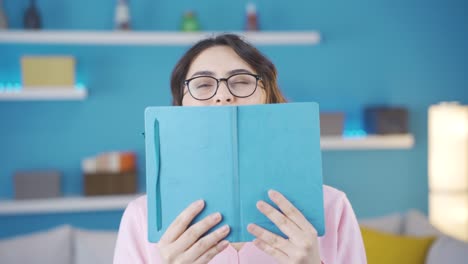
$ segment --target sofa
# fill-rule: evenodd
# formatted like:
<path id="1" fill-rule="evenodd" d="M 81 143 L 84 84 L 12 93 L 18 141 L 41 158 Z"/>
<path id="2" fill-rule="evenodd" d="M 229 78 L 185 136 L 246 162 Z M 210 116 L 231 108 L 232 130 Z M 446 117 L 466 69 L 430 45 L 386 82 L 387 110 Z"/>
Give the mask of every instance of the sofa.
<path id="1" fill-rule="evenodd" d="M 112 263 L 113 255 L 117 233 L 116 231 L 104 231 L 86 230 L 73 227 L 69 225 L 63 225 L 55 228 L 27 235 L 24 235 L 0 241 L 0 263 L 5 264 L 47 263 L 48 264 L 76 264 L 105 263 Z"/>
<path id="2" fill-rule="evenodd" d="M 359 222 L 366 250 L 367 258 L 369 264 L 377 264 L 396 263 L 403 264 L 408 263 L 415 264 L 457 264 L 468 263 L 468 243 L 456 239 L 444 234 L 436 228 L 432 226 L 424 214 L 416 210 L 410 210 L 403 214 L 397 213 L 370 219 L 360 219 Z"/>
<path id="3" fill-rule="evenodd" d="M 424 214 L 414 210 L 401 214 L 397 213 L 375 218 L 359 220 L 365 243 L 369 264 L 397 263 L 401 264 L 408 263 L 416 264 L 420 263 L 429 264 L 455 264 L 468 263 L 468 244 L 445 235 L 431 225 Z M 0 263 L 5 264 L 41 263 L 56 264 L 67 264 L 112 263 L 114 247 L 117 236 L 117 231 L 108 231 L 86 230 L 67 225 L 63 225 L 49 230 L 2 240 L 0 242 Z"/>

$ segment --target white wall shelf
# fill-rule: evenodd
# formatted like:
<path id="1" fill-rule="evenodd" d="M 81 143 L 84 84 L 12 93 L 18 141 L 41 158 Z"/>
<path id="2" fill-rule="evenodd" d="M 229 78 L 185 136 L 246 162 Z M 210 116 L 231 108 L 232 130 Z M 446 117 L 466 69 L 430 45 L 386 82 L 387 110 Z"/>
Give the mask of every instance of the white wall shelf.
<path id="1" fill-rule="evenodd" d="M 0 43 L 48 44 L 89 45 L 190 45 L 205 37 L 224 32 L 200 32 L 192 33 L 164 31 L 64 31 L 30 31 L 12 30 L 10 31 L 0 31 Z M 241 35 L 254 44 L 259 45 L 315 45 L 319 43 L 321 38 L 320 33 L 316 31 L 264 31 L 262 32 L 232 32 L 232 33 Z"/>
<path id="2" fill-rule="evenodd" d="M 44 100 L 46 101 L 51 100 L 84 100 L 87 96 L 87 91 L 85 88 L 65 87 L 59 87 L 49 88 L 46 87 L 42 88 L 34 88 L 26 89 L 24 88 L 16 90 L 0 90 L 0 101 L 21 101 Z"/>
<path id="3" fill-rule="evenodd" d="M 95 196 L 85 197 L 70 197 L 43 199 L 27 200 L 8 200 L 0 201 L 0 215 L 40 214 L 51 213 L 82 212 L 98 211 L 121 210 L 125 209 L 128 203 L 144 194 L 136 195 Z M 399 135 L 374 135 L 362 137 L 351 137 L 347 138 L 336 136 L 325 136 L 321 138 L 321 146 L 323 150 L 367 150 L 390 149 L 410 149 L 414 144 L 414 137 L 410 134 L 403 134 Z"/>
<path id="4" fill-rule="evenodd" d="M 411 134 L 401 134 L 397 135 L 370 135 L 362 137 L 351 137 L 329 136 L 325 136 L 321 138 L 321 144 L 322 150 L 362 150 L 395 149 L 409 149 L 413 147 L 414 143 L 414 136 Z"/>
<path id="5" fill-rule="evenodd" d="M 42 199 L 20 200 L 0 200 L 0 215 L 10 215 L 33 214 L 62 213 L 73 212 L 73 213 L 80 212 L 105 211 L 120 210 L 125 209 L 129 202 L 142 195 L 143 194 L 123 195 L 101 196 L 77 197 L 66 197 Z"/>

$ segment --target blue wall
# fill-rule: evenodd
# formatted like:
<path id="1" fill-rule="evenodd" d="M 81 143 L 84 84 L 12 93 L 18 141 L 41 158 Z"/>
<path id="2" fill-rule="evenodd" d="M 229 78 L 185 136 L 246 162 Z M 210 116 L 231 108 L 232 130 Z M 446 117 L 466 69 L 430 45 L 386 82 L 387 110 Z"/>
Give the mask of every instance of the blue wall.
<path id="1" fill-rule="evenodd" d="M 358 129 L 362 126 L 359 117 L 363 106 L 367 104 L 390 104 L 408 107 L 410 114 L 410 129 L 416 138 L 416 146 L 410 150 L 325 152 L 323 158 L 325 183 L 344 190 L 348 195 L 359 217 L 367 217 L 414 208 L 427 212 L 427 106 L 442 100 L 468 102 L 468 19 L 466 15 L 468 4 L 463 0 L 434 1 L 410 0 L 305 1 L 256 0 L 261 26 L 265 30 L 320 30 L 325 40 L 318 46 L 260 47 L 278 67 L 280 85 L 290 101 L 319 101 L 323 110 L 343 110 L 348 114 L 347 129 Z M 139 47 L 0 45 L 0 82 L 20 81 L 19 58 L 22 54 L 72 54 L 78 58 L 78 79 L 89 88 L 90 97 L 86 100 L 77 102 L 0 102 L 0 199 L 12 198 L 12 175 L 16 170 L 27 169 L 56 168 L 64 173 L 63 192 L 68 196 L 82 194 L 80 162 L 83 157 L 109 150 L 136 150 L 139 155 L 140 191 L 144 191 L 143 109 L 149 105 L 170 105 L 169 78 L 172 68 L 187 47 Z M 196 11 L 205 30 L 242 30 L 244 25 L 243 14 L 246 1 L 209 0 L 203 1 L 140 0 L 131 2 L 132 26 L 137 30 L 177 30 L 182 12 L 190 8 Z M 38 0 L 45 29 L 69 29 L 108 30 L 112 28 L 115 0 L 100 1 Z M 0 237 L 31 231 L 64 223 L 90 228 L 117 229 L 122 211 L 103 213 L 0 217 Z M 29 1 L 23 0 L 3 0 L 12 28 L 22 28 L 22 13 Z"/>

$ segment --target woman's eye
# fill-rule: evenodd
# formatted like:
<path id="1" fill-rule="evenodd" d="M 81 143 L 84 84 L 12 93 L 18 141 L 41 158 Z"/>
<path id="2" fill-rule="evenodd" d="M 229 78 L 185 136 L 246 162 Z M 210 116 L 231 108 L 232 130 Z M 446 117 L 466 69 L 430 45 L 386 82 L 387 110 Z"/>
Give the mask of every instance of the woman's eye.
<path id="1" fill-rule="evenodd" d="M 199 84 L 201 85 L 197 85 L 196 88 L 199 89 L 203 89 L 210 88 L 213 86 L 210 84 Z"/>

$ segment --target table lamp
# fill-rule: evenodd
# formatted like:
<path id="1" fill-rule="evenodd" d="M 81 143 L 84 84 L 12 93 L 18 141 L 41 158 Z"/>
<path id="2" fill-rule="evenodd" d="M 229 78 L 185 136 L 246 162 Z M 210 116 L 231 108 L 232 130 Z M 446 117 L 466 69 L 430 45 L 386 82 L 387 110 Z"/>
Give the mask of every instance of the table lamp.
<path id="1" fill-rule="evenodd" d="M 437 105 L 430 106 L 428 113 L 428 159 L 429 181 L 429 218 L 432 224 L 443 232 L 462 240 L 468 241 L 468 106 L 464 106 L 457 103 L 441 103 Z"/>

